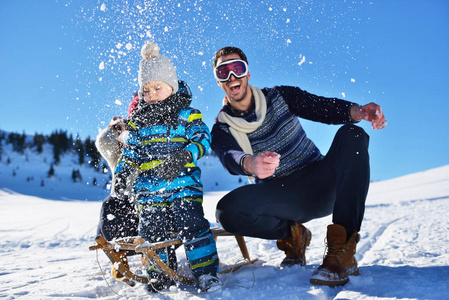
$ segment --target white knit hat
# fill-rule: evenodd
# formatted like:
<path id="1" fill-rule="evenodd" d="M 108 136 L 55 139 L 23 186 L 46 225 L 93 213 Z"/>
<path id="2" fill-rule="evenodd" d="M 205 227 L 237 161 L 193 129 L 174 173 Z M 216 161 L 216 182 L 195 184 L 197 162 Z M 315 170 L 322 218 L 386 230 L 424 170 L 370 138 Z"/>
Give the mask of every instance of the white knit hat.
<path id="1" fill-rule="evenodd" d="M 170 85 L 173 89 L 173 93 L 176 93 L 178 90 L 178 81 L 176 72 L 174 67 L 168 58 L 168 57 L 160 55 L 159 50 L 159 46 L 154 43 L 148 42 L 143 46 L 141 50 L 142 60 L 140 61 L 139 68 L 138 79 L 140 87 L 140 91 L 143 92 L 143 85 L 151 81 L 162 81 Z"/>

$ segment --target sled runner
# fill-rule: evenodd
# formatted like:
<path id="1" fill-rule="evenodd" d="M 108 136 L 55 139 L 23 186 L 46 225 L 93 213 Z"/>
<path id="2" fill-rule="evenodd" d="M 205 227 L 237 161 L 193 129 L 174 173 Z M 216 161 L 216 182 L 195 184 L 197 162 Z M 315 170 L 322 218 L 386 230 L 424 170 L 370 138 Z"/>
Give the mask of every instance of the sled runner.
<path id="1" fill-rule="evenodd" d="M 182 244 L 182 240 L 175 239 L 154 243 L 147 243 L 139 236 L 114 240 L 110 242 L 100 235 L 95 238 L 96 244 L 89 247 L 89 250 L 103 250 L 106 255 L 113 264 L 116 270 L 123 275 L 122 281 L 131 286 L 135 286 L 135 282 L 148 283 L 149 281 L 147 277 L 138 275 L 131 271 L 126 260 L 126 255 L 123 255 L 123 251 L 134 251 L 138 253 L 142 253 L 143 260 L 148 261 L 170 279 L 186 284 L 191 284 L 195 282 L 195 279 L 186 277 L 178 273 L 161 260 L 154 250 Z M 258 260 L 257 258 L 251 260 L 245 242 L 244 237 L 231 234 L 220 228 L 211 228 L 211 231 L 216 241 L 219 236 L 234 236 L 245 261 L 220 271 L 219 274 L 232 272 L 248 264 L 252 264 Z M 116 252 L 121 250 L 122 253 Z"/>

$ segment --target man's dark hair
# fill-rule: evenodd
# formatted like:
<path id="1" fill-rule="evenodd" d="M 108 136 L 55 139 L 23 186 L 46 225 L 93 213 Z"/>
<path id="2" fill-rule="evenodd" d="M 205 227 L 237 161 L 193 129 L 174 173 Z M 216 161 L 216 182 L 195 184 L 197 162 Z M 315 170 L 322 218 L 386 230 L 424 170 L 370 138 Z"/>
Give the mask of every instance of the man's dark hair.
<path id="1" fill-rule="evenodd" d="M 234 54 L 240 55 L 239 56 L 240 58 L 248 64 L 248 61 L 246 56 L 242 50 L 236 47 L 229 46 L 221 49 L 216 52 L 215 57 L 213 64 L 213 68 L 215 68 L 217 66 L 217 62 L 220 57 L 229 55 Z"/>

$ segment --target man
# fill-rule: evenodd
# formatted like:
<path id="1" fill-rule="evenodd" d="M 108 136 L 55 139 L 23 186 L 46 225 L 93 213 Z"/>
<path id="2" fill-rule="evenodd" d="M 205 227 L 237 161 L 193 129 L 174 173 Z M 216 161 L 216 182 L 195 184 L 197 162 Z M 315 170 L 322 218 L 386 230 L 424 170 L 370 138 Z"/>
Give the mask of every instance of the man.
<path id="1" fill-rule="evenodd" d="M 369 138 L 365 131 L 353 124 L 363 120 L 371 122 L 373 129 L 383 129 L 387 123 L 379 105 L 372 103 L 361 106 L 355 103 L 333 98 L 326 98 L 314 95 L 295 87 L 284 86 L 260 89 L 249 84 L 250 75 L 246 56 L 239 48 L 225 47 L 216 53 L 213 66 L 215 78 L 225 94 L 224 105 L 212 130 L 212 148 L 217 154 L 223 165 L 231 174 L 246 175 L 255 178 L 256 184 L 239 187 L 223 197 L 217 205 L 216 216 L 224 229 L 234 234 L 269 239 L 276 239 L 278 248 L 286 254 L 282 267 L 298 264 L 306 265 L 305 251 L 311 240 L 311 233 L 302 223 L 331 214 L 333 223 L 327 227 L 327 252 L 322 264 L 312 274 L 311 283 L 330 286 L 343 285 L 349 281 L 349 276 L 359 274 L 355 256 L 370 178 L 368 147 Z M 328 153 L 324 157 L 313 142 L 307 138 L 298 117 L 329 124 L 345 124 L 338 131 Z"/>

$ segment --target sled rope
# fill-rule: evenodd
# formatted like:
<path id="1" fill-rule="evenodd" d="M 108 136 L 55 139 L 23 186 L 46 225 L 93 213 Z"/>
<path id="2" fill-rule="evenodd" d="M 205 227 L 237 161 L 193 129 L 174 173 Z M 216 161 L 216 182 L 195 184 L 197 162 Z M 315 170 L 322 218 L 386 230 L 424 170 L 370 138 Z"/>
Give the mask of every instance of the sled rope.
<path id="1" fill-rule="evenodd" d="M 99 268 L 101 272 L 103 278 L 106 283 L 112 292 L 116 294 L 117 296 L 122 297 L 122 296 L 115 291 L 112 287 L 107 280 L 105 276 L 105 274 L 103 270 L 99 261 L 98 254 L 98 249 L 96 249 L 96 260 Z"/>
<path id="2" fill-rule="evenodd" d="M 236 262 L 232 268 L 231 272 L 229 272 L 229 274 L 219 290 L 212 292 L 208 292 L 211 293 L 217 292 L 219 291 L 223 289 L 223 288 L 227 286 L 230 287 L 238 287 L 242 288 L 249 289 L 253 288 L 255 284 L 255 273 L 254 271 L 251 263 L 247 264 L 250 266 L 252 272 L 253 280 L 251 287 L 249 287 L 237 284 L 227 284 L 234 270 L 240 263 L 245 262 L 249 262 L 249 260 L 247 259 L 241 259 Z"/>

